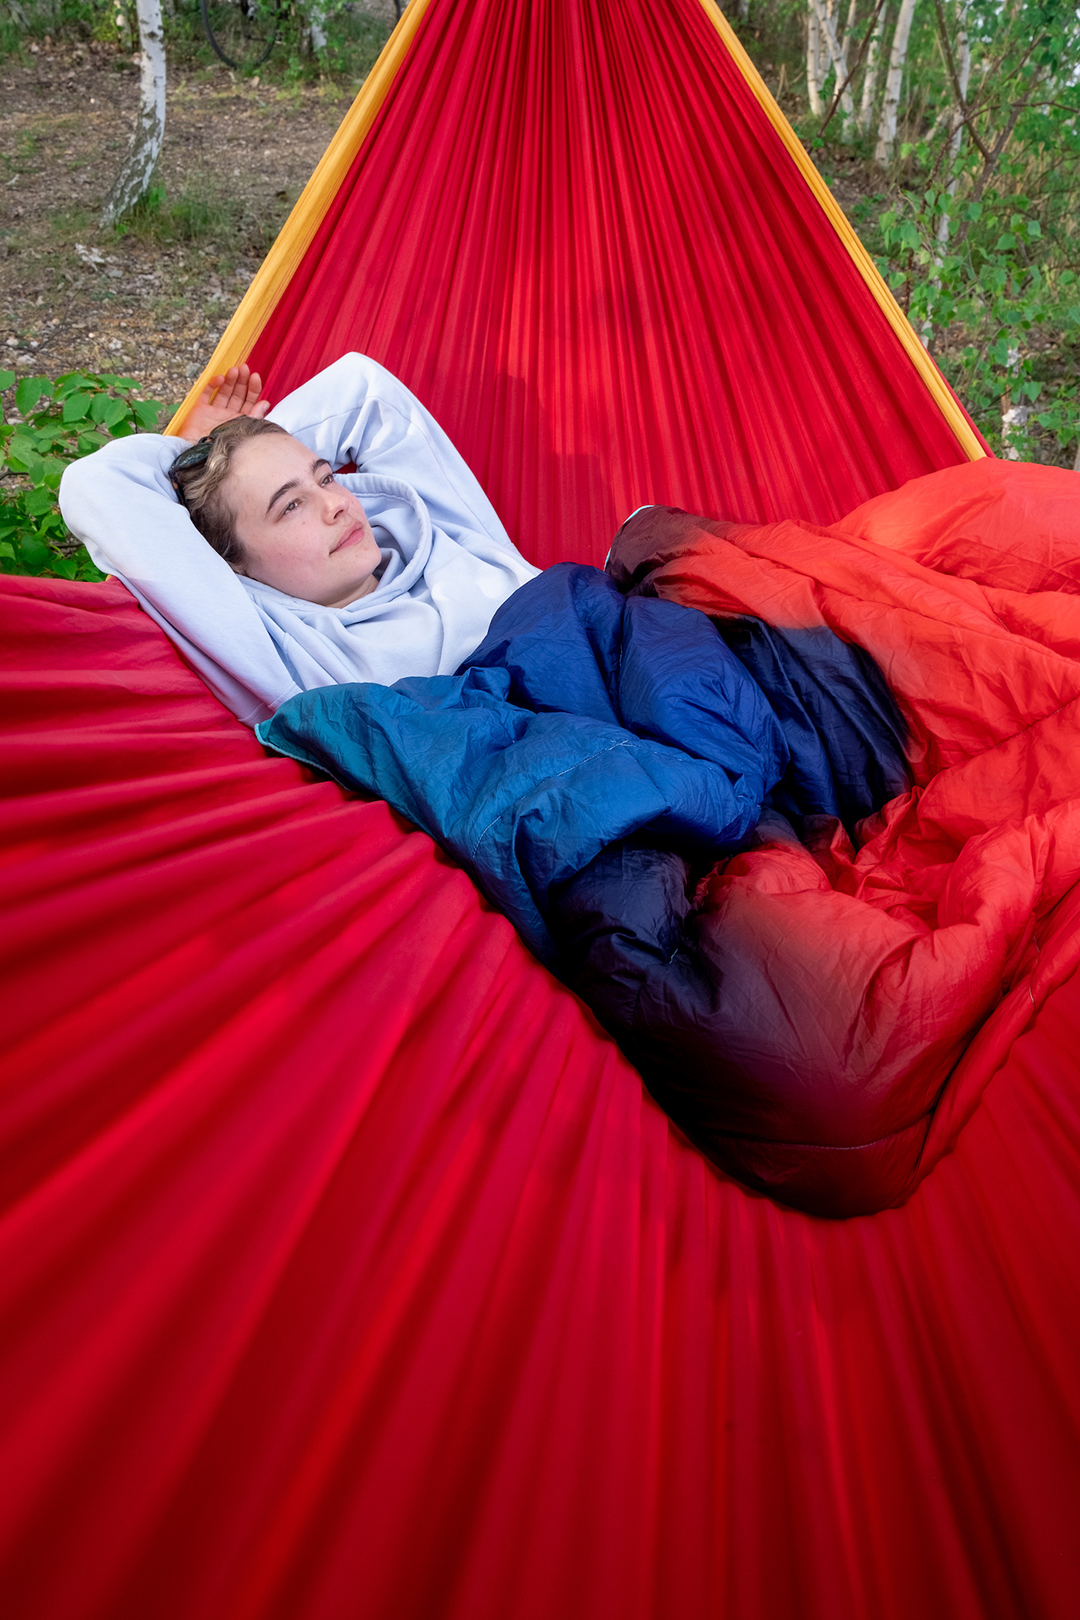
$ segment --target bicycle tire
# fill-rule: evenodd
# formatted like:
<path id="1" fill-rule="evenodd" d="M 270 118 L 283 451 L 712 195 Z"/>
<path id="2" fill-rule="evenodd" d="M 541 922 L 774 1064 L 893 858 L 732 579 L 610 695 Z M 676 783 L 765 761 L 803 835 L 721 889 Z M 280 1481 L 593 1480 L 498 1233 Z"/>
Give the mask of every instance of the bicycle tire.
<path id="1" fill-rule="evenodd" d="M 279 0 L 199 0 L 204 31 L 212 48 L 221 61 L 231 68 L 241 71 L 251 71 L 258 67 L 269 57 L 277 38 L 281 9 Z"/>

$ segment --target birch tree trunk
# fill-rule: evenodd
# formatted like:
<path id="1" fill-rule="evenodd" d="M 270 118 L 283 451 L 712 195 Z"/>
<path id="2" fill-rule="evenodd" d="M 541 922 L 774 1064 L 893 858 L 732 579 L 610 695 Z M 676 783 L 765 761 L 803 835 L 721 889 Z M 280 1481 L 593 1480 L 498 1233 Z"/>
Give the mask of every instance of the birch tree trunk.
<path id="1" fill-rule="evenodd" d="M 950 176 L 945 192 L 950 201 L 955 194 L 958 177 L 953 170 L 962 143 L 967 92 L 970 79 L 971 59 L 970 41 L 966 28 L 966 21 L 962 18 L 957 40 L 957 79 L 961 103 L 952 114 L 952 129 L 948 149 L 948 159 Z M 936 231 L 937 246 L 935 257 L 938 264 L 943 260 L 950 236 L 950 213 L 947 206 L 941 210 Z"/>
<path id="2" fill-rule="evenodd" d="M 1012 405 L 1010 394 L 1002 399 L 1002 458 L 1014 461 L 1020 460 L 1025 438 L 1025 431 L 1032 408 L 1029 404 Z M 1018 348 L 1009 348 L 1008 353 L 1008 370 L 1015 377 L 1020 372 L 1020 352 Z"/>
<path id="3" fill-rule="evenodd" d="M 863 81 L 859 114 L 859 130 L 864 135 L 868 133 L 875 103 L 880 59 L 880 45 L 885 23 L 885 11 L 884 7 L 879 13 L 873 29 L 868 47 Z"/>
<path id="4" fill-rule="evenodd" d="M 854 104 L 850 88 L 846 83 L 848 72 L 845 50 L 838 39 L 833 17 L 829 13 L 823 0 L 810 0 L 810 4 L 817 19 L 821 36 L 824 40 L 835 71 L 837 88 L 844 86 L 840 99 L 840 104 L 843 114 L 842 139 L 850 139 L 851 131 L 855 116 Z"/>
<path id="5" fill-rule="evenodd" d="M 112 224 L 132 208 L 147 192 L 161 149 L 165 123 L 166 70 L 161 7 L 161 0 L 136 0 L 140 40 L 140 102 L 130 150 L 105 200 L 102 216 L 102 224 Z"/>
<path id="6" fill-rule="evenodd" d="M 963 19 L 957 41 L 957 82 L 961 104 L 950 109 L 947 119 L 951 130 L 948 143 L 948 165 L 949 179 L 944 189 L 935 234 L 931 283 L 937 293 L 941 287 L 941 270 L 947 251 L 951 225 L 950 204 L 957 188 L 958 176 L 953 169 L 962 141 L 967 92 L 970 76 L 971 60 L 970 41 Z M 920 333 L 924 346 L 929 347 L 933 329 L 933 306 L 923 324 Z M 1007 428 L 1012 424 L 1003 417 L 1003 433 L 1008 437 Z M 1014 419 L 1022 428 L 1027 416 Z"/>
<path id="7" fill-rule="evenodd" d="M 893 42 L 875 153 L 875 163 L 885 168 L 892 160 L 896 136 L 897 115 L 903 75 L 916 0 L 901 0 Z"/>
<path id="8" fill-rule="evenodd" d="M 812 5 L 808 0 L 807 45 L 807 90 L 811 114 L 818 119 L 823 115 L 824 110 L 821 94 L 821 85 L 823 70 L 820 27 L 817 14 Z"/>
<path id="9" fill-rule="evenodd" d="M 327 43 L 327 36 L 325 30 L 325 21 L 324 8 L 319 0 L 310 0 L 307 9 L 307 18 L 313 52 L 320 53 L 325 50 Z"/>

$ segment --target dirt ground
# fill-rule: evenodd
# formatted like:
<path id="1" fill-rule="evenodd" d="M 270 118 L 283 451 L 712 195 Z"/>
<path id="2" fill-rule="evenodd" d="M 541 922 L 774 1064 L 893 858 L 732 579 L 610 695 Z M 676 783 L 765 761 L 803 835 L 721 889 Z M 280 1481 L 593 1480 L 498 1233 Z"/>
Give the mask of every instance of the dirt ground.
<path id="1" fill-rule="evenodd" d="M 131 61 L 104 45 L 39 49 L 30 66 L 0 61 L 0 364 L 23 374 L 55 376 L 75 367 L 136 377 L 144 396 L 177 403 L 204 364 L 256 268 L 348 106 L 351 92 L 329 83 L 275 89 L 237 80 L 224 66 L 189 72 L 171 70 L 161 176 L 166 198 L 158 210 L 123 236 L 97 227 L 101 204 L 129 142 L 137 96 L 137 75 Z"/>

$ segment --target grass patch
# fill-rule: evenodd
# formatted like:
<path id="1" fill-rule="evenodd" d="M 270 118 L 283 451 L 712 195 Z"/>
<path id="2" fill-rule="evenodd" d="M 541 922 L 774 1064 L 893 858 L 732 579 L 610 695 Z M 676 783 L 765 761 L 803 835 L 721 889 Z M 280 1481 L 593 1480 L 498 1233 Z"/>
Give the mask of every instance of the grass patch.
<path id="1" fill-rule="evenodd" d="M 173 198 L 161 186 L 152 187 L 147 197 L 116 226 L 116 234 L 160 247 L 176 246 L 208 249 L 228 267 L 239 258 L 261 259 L 275 238 L 292 204 L 287 191 L 274 197 L 269 204 L 232 194 L 216 176 L 195 174 Z"/>

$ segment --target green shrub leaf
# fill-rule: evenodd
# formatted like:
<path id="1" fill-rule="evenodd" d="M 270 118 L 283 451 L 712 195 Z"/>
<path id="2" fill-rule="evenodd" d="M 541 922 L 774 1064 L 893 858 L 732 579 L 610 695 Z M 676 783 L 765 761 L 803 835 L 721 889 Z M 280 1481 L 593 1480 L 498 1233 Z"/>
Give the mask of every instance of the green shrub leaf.
<path id="1" fill-rule="evenodd" d="M 91 402 L 91 395 L 83 392 L 73 392 L 66 395 L 63 401 L 62 414 L 62 419 L 66 424 L 84 419 L 90 410 Z"/>
<path id="2" fill-rule="evenodd" d="M 48 488 L 39 487 L 30 491 L 24 500 L 24 509 L 28 515 L 36 517 L 41 516 L 52 511 L 54 506 L 54 495 Z"/>
<path id="3" fill-rule="evenodd" d="M 25 416 L 33 409 L 42 395 L 51 392 L 51 384 L 43 377 L 28 377 L 20 380 L 16 389 L 16 406 L 19 412 Z"/>
<path id="4" fill-rule="evenodd" d="M 121 422 L 129 427 L 129 407 L 123 399 L 108 399 L 106 403 L 106 408 L 100 420 L 103 426 L 114 430 Z"/>
<path id="5" fill-rule="evenodd" d="M 33 536 L 25 536 L 20 541 L 19 550 L 27 572 L 37 577 L 48 570 L 53 560 L 53 553 L 49 547 Z"/>

